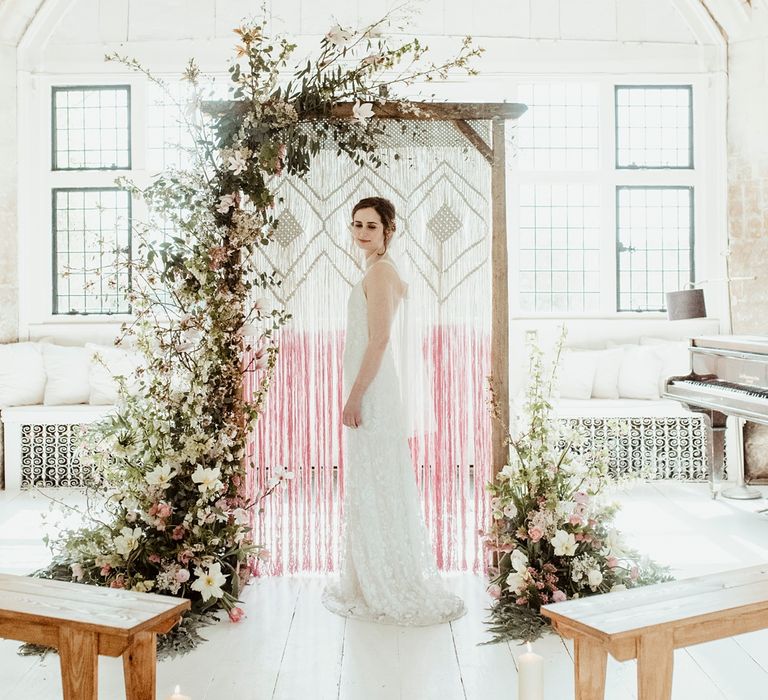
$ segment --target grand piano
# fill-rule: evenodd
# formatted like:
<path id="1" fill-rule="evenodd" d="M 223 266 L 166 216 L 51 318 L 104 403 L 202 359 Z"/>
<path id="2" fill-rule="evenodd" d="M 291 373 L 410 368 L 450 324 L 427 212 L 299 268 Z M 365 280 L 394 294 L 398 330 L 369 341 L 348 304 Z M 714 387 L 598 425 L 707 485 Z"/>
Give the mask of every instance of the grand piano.
<path id="1" fill-rule="evenodd" d="M 736 464 L 729 464 L 729 470 L 735 470 L 737 484 L 722 491 L 722 495 L 729 498 L 747 499 L 760 497 L 759 491 L 746 485 L 744 477 L 743 448 L 743 428 L 745 420 L 768 426 L 768 337 L 754 336 L 724 336 L 701 336 L 691 340 L 691 374 L 673 377 L 667 380 L 663 397 L 683 402 L 692 410 L 705 413 L 709 418 L 711 429 L 708 448 L 713 497 L 717 495 L 716 483 L 722 479 L 726 418 L 730 415 L 735 423 L 734 435 L 736 442 L 733 452 Z"/>

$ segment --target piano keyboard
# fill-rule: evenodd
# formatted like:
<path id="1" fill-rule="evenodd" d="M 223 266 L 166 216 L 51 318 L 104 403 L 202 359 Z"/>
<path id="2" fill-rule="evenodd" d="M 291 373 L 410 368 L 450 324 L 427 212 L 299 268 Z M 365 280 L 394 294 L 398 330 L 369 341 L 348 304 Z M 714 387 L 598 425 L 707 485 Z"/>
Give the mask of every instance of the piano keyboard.
<path id="1" fill-rule="evenodd" d="M 715 410 L 726 414 L 742 417 L 748 420 L 768 425 L 768 390 L 756 387 L 751 387 L 720 380 L 703 381 L 693 380 L 675 380 L 667 385 L 664 397 L 682 402 L 693 408 L 702 408 Z"/>

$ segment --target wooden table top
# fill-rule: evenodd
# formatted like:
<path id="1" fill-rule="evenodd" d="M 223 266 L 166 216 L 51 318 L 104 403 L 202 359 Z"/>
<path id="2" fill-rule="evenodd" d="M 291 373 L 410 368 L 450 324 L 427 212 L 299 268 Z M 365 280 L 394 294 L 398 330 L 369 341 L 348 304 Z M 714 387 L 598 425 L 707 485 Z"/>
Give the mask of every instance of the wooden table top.
<path id="1" fill-rule="evenodd" d="M 141 631 L 153 628 L 179 616 L 192 605 L 188 599 L 148 593 L 142 593 L 83 584 L 19 576 L 0 574 L 0 622 L 8 621 L 49 624 L 67 621 L 74 627 L 121 636 L 129 636 Z"/>
<path id="2" fill-rule="evenodd" d="M 758 566 L 614 592 L 542 606 L 542 614 L 575 630 L 591 631 L 605 640 L 631 636 L 644 629 L 672 623 L 688 622 L 695 624 L 714 614 L 730 612 L 754 613 L 768 610 L 768 563 Z"/>

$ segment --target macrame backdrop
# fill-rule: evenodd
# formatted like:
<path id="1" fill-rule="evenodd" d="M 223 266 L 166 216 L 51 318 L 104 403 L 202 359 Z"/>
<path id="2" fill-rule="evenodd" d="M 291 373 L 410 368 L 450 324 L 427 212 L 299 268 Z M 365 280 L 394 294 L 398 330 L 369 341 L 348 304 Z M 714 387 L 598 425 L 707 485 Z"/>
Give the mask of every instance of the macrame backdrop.
<path id="1" fill-rule="evenodd" d="M 382 167 L 359 167 L 332 148 L 319 152 L 306 179 L 284 177 L 277 180 L 279 226 L 275 242 L 261 252 L 260 269 L 276 269 L 284 279 L 274 301 L 294 314 L 290 323 L 276 334 L 281 349 L 265 409 L 249 444 L 249 458 L 253 465 L 250 493 L 265 484 L 279 465 L 295 473 L 287 489 L 265 500 L 263 512 L 255 516 L 256 539 L 270 547 L 272 559 L 258 567 L 261 574 L 332 571 L 338 563 L 344 481 L 342 367 L 347 301 L 351 287 L 363 277 L 363 254 L 353 244 L 348 226 L 353 205 L 363 197 L 378 195 L 391 199 L 398 210 L 398 230 L 390 250 L 409 284 L 408 343 L 418 349 L 407 364 L 406 397 L 414 424 L 410 441 L 413 463 L 439 567 L 446 570 L 483 570 L 484 560 L 478 529 L 485 527 L 489 501 L 484 487 L 491 473 L 490 427 L 485 380 L 490 371 L 490 169 L 488 163 L 450 122 L 413 122 L 402 130 L 401 122 L 389 122 L 382 143 Z M 474 128 L 489 142 L 489 122 L 473 122 Z M 255 378 L 246 375 L 246 392 Z"/>

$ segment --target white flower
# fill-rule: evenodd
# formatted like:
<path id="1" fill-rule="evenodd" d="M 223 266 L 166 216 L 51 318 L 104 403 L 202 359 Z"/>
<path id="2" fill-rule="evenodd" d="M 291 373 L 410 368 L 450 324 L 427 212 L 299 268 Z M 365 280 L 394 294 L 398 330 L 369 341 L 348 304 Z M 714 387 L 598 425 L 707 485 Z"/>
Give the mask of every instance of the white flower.
<path id="1" fill-rule="evenodd" d="M 610 529 L 604 539 L 604 547 L 602 551 L 607 554 L 621 555 L 623 546 L 623 541 L 621 533 L 616 529 Z"/>
<path id="2" fill-rule="evenodd" d="M 227 575 L 222 574 L 220 562 L 209 564 L 206 571 L 200 567 L 196 568 L 195 574 L 198 578 L 192 583 L 191 588 L 200 593 L 204 601 L 208 601 L 211 597 L 220 598 L 224 595 L 223 591 L 221 587 L 226 581 Z"/>
<path id="3" fill-rule="evenodd" d="M 121 534 L 115 537 L 113 543 L 116 552 L 126 558 L 138 545 L 138 542 L 144 534 L 139 527 L 132 529 L 128 527 L 124 527 L 120 530 Z"/>
<path id="4" fill-rule="evenodd" d="M 219 467 L 211 468 L 204 468 L 202 465 L 198 465 L 195 471 L 192 475 L 192 480 L 197 483 L 200 491 L 204 493 L 209 490 L 216 490 L 222 485 L 220 480 L 221 472 Z"/>
<path id="5" fill-rule="evenodd" d="M 247 161 L 242 151 L 236 151 L 229 159 L 228 168 L 232 171 L 234 175 L 240 175 L 247 167 Z"/>
<path id="6" fill-rule="evenodd" d="M 80 563 L 75 563 L 71 565 L 72 576 L 78 581 L 81 581 L 84 576 L 84 569 Z"/>
<path id="7" fill-rule="evenodd" d="M 232 513 L 235 523 L 239 525 L 246 526 L 250 524 L 250 515 L 246 509 L 240 508 L 236 508 Z"/>
<path id="8" fill-rule="evenodd" d="M 555 556 L 574 556 L 577 546 L 577 545 L 574 535 L 563 530 L 557 530 L 551 542 L 554 548 L 554 552 Z"/>
<path id="9" fill-rule="evenodd" d="M 611 588 L 611 592 L 614 592 L 627 590 L 626 586 L 623 584 L 616 584 Z"/>
<path id="10" fill-rule="evenodd" d="M 362 105 L 358 99 L 353 106 L 353 115 L 354 119 L 363 124 L 373 116 L 373 103 L 363 103 Z"/>
<path id="11" fill-rule="evenodd" d="M 526 573 L 529 561 L 526 555 L 520 549 L 516 549 L 511 552 L 511 567 L 519 574 Z"/>
<path id="12" fill-rule="evenodd" d="M 508 503 L 503 510 L 504 516 L 509 519 L 514 519 L 517 514 L 517 509 L 513 502 Z"/>
<path id="13" fill-rule="evenodd" d="M 154 587 L 155 581 L 153 580 L 144 580 L 138 582 L 133 585 L 132 590 L 138 592 L 146 592 L 150 591 Z"/>
<path id="14" fill-rule="evenodd" d="M 235 202 L 235 194 L 226 194 L 221 196 L 217 211 L 223 214 L 228 213 L 229 209 L 234 206 Z"/>
<path id="15" fill-rule="evenodd" d="M 519 573 L 513 572 L 508 575 L 506 579 L 507 586 L 514 592 L 517 593 L 525 586 L 526 582 L 526 577 Z"/>
<path id="16" fill-rule="evenodd" d="M 168 465 L 163 465 L 157 467 L 146 475 L 145 479 L 149 485 L 165 488 L 169 486 L 171 480 L 176 476 L 177 472 Z"/>
<path id="17" fill-rule="evenodd" d="M 348 45 L 354 34 L 348 30 L 343 29 L 340 25 L 337 24 L 328 31 L 325 37 L 330 43 L 339 48 L 343 48 Z"/>
<path id="18" fill-rule="evenodd" d="M 596 590 L 598 586 L 602 583 L 603 579 L 603 575 L 601 571 L 597 569 L 590 569 L 587 573 L 588 582 L 592 590 Z"/>

